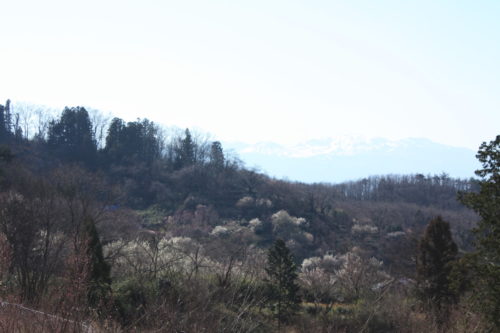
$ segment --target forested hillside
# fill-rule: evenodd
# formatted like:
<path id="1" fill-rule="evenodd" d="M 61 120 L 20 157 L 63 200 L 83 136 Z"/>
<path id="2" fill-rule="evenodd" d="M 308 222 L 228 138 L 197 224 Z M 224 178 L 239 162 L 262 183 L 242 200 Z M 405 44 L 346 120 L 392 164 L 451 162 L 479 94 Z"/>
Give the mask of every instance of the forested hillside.
<path id="1" fill-rule="evenodd" d="M 0 260 L 1 276 L 0 294 L 3 300 L 23 304 L 72 320 L 72 329 L 84 329 L 80 322 L 92 320 L 95 329 L 152 331 L 267 332 L 286 328 L 304 332 L 325 331 L 417 332 L 445 327 L 441 302 L 439 311 L 429 310 L 414 292 L 420 284 L 416 266 L 422 236 L 429 222 L 439 216 L 450 225 L 450 237 L 457 247 L 453 260 L 474 249 L 472 229 L 480 217 L 457 201 L 457 193 L 476 193 L 481 189 L 478 180 L 450 178 L 446 175 L 398 175 L 376 176 L 339 184 L 307 184 L 276 179 L 247 168 L 237 157 L 226 153 L 220 142 L 207 140 L 201 134 L 168 130 L 145 118 L 129 122 L 80 107 L 65 108 L 61 113 L 50 116 L 47 110 L 31 106 L 16 107 L 8 101 L 0 109 Z M 1 327 L 29 331 L 32 323 L 21 313 L 7 315 L 0 314 Z M 274 277 L 287 271 L 276 271 L 272 265 L 287 265 L 289 285 L 280 285 Z M 476 314 L 461 325 L 463 333 L 472 325 L 484 325 Z M 63 331 L 69 327 L 49 320 L 44 323 Z M 461 316 L 458 307 L 446 315 Z"/>

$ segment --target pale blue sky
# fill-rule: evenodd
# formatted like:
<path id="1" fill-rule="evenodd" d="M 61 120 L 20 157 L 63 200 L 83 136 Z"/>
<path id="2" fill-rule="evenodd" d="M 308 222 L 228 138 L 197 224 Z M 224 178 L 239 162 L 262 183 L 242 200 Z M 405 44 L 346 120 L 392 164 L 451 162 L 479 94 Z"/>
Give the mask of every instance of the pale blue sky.
<path id="1" fill-rule="evenodd" d="M 144 0 L 138 1 L 0 0 L 0 102 L 8 98 L 56 107 L 83 105 L 110 112 L 128 120 L 143 116 L 166 125 L 201 128 L 222 140 L 253 142 L 269 140 L 281 143 L 292 143 L 313 138 L 355 134 L 390 138 L 423 137 L 442 143 L 476 149 L 482 140 L 490 140 L 500 132 L 500 1 L 270 1 L 176 1 Z"/>

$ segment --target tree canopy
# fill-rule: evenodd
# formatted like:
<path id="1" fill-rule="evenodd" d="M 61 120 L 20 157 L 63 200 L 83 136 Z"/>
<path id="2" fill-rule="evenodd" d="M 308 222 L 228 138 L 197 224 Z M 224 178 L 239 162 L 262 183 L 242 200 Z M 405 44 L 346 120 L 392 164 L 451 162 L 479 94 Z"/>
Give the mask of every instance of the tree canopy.
<path id="1" fill-rule="evenodd" d="M 479 183 L 480 188 L 478 193 L 462 193 L 460 199 L 463 203 L 478 213 L 481 219 L 474 231 L 476 238 L 476 251 L 467 258 L 468 263 L 472 265 L 472 279 L 473 297 L 484 314 L 500 330 L 500 134 L 489 143 L 483 142 L 476 156 L 482 165 L 482 169 L 477 170 L 476 173 L 481 179 Z"/>
<path id="2" fill-rule="evenodd" d="M 97 147 L 92 128 L 92 124 L 90 120 L 89 115 L 86 109 L 82 107 L 74 107 L 70 108 L 66 107 L 63 111 L 60 118 L 51 122 L 49 126 L 48 137 L 48 145 L 57 156 L 65 160 L 72 162 L 84 162 L 88 164 L 94 163 L 97 151 Z"/>
<path id="3" fill-rule="evenodd" d="M 125 123 L 121 118 L 114 118 L 111 122 L 106 139 L 106 145 L 104 151 L 109 161 L 113 163 L 144 163 L 149 164 L 160 157 L 162 146 L 159 127 L 155 123 L 146 119 Z"/>

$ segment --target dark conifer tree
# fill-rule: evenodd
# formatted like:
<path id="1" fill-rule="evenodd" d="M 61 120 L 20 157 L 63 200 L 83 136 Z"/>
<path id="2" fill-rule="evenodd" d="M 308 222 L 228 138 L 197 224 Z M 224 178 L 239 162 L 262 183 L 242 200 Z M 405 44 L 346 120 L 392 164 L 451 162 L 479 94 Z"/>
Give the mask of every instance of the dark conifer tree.
<path id="1" fill-rule="evenodd" d="M 299 293 L 299 287 L 296 282 L 297 276 L 297 267 L 294 262 L 293 257 L 283 240 L 278 239 L 269 250 L 266 271 L 268 276 L 269 298 L 271 310 L 275 312 L 279 327 L 284 322 L 291 318 L 295 314 L 298 309 L 300 301 Z"/>
<path id="2" fill-rule="evenodd" d="M 225 160 L 223 151 L 221 143 L 218 141 L 214 141 L 211 146 L 210 155 L 210 164 L 212 168 L 219 171 L 223 169 Z"/>
<path id="3" fill-rule="evenodd" d="M 125 122 L 119 118 L 113 118 L 109 126 L 108 131 L 106 138 L 106 143 L 104 151 L 107 157 L 110 161 L 115 163 L 121 159 L 123 154 L 125 142 L 124 141 L 123 134 L 125 126 Z"/>
<path id="4" fill-rule="evenodd" d="M 6 137 L 5 124 L 5 108 L 4 106 L 0 104 L 0 142 L 4 142 Z"/>
<path id="5" fill-rule="evenodd" d="M 161 142 L 159 138 L 159 128 L 152 122 L 147 119 L 125 123 L 122 119 L 114 118 L 110 125 L 106 139 L 106 146 L 104 150 L 109 162 L 114 164 L 125 163 L 144 163 L 149 164 L 160 157 L 161 147 Z"/>
<path id="6" fill-rule="evenodd" d="M 5 124 L 5 131 L 9 134 L 11 134 L 12 130 L 11 131 L 12 125 L 12 120 L 11 109 L 10 105 L 11 103 L 9 99 L 6 101 L 4 113 L 5 112 L 4 118 Z"/>
<path id="7" fill-rule="evenodd" d="M 196 147 L 191 135 L 189 129 L 186 129 L 184 138 L 180 142 L 179 146 L 177 147 L 175 163 L 174 167 L 178 170 L 192 165 L 195 163 L 195 153 Z"/>
<path id="8" fill-rule="evenodd" d="M 140 122 L 140 142 L 139 153 L 140 159 L 144 161 L 149 164 L 156 160 L 160 158 L 162 142 L 161 142 L 159 134 L 159 127 L 153 122 L 145 119 Z"/>
<path id="9" fill-rule="evenodd" d="M 417 270 L 418 292 L 425 305 L 431 309 L 439 321 L 443 320 L 447 309 L 447 305 L 452 303 L 455 299 L 455 294 L 451 286 L 450 279 L 450 274 L 452 269 L 452 265 L 457 255 L 457 247 L 452 238 L 449 223 L 444 221 L 439 215 L 438 217 L 430 221 L 419 243 L 419 249 L 417 259 Z"/>
<path id="10" fill-rule="evenodd" d="M 4 107 L 4 105 L 0 105 L 0 142 L 4 142 L 4 143 L 8 141 L 12 135 L 11 130 L 11 121 L 10 104 L 10 100 L 7 100 Z"/>
<path id="11" fill-rule="evenodd" d="M 92 125 L 87 111 L 83 107 L 67 108 L 66 106 L 59 120 L 52 121 L 49 126 L 48 139 L 48 143 L 53 152 L 62 159 L 71 162 L 83 162 L 90 166 L 95 162 L 97 147 L 96 142 L 93 136 Z"/>
<path id="12" fill-rule="evenodd" d="M 92 218 L 86 218 L 84 226 L 84 232 L 86 243 L 86 247 L 88 259 L 88 299 L 89 305 L 95 308 L 99 307 L 105 304 L 110 293 L 110 286 L 111 282 L 110 273 L 110 265 L 105 261 L 103 256 L 102 247 L 96 227 Z"/>
<path id="13" fill-rule="evenodd" d="M 459 197 L 460 201 L 478 213 L 481 218 L 474 232 L 476 237 L 476 251 L 466 256 L 462 261 L 468 269 L 472 298 L 477 307 L 494 327 L 495 331 L 500 330 L 500 134 L 489 143 L 483 142 L 476 156 L 481 163 L 483 168 L 475 172 L 481 179 L 479 192 L 461 193 Z"/>

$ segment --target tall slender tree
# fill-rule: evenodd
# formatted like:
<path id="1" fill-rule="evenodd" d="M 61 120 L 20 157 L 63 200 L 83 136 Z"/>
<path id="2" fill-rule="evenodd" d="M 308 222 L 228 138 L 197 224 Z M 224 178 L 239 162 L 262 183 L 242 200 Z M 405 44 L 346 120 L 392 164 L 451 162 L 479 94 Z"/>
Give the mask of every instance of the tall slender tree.
<path id="1" fill-rule="evenodd" d="M 449 223 L 445 221 L 439 216 L 429 222 L 425 230 L 424 234 L 419 243 L 419 250 L 417 258 L 417 270 L 418 292 L 425 305 L 429 307 L 436 316 L 437 322 L 442 322 L 445 317 L 448 305 L 454 302 L 456 297 L 450 282 L 450 274 L 452 269 L 452 265 L 456 258 L 457 254 L 457 247 L 452 238 Z"/>
<path id="2" fill-rule="evenodd" d="M 180 141 L 178 146 L 176 150 L 176 157 L 174 165 L 175 169 L 181 169 L 193 165 L 195 162 L 195 155 L 196 145 L 192 138 L 190 131 L 186 128 L 184 138 Z"/>
<path id="3" fill-rule="evenodd" d="M 296 282 L 297 278 L 297 267 L 294 262 L 293 257 L 283 240 L 278 239 L 269 250 L 266 271 L 268 276 L 269 300 L 271 309 L 275 314 L 280 328 L 282 323 L 291 318 L 299 308 L 300 298 L 298 294 L 299 287 Z"/>
<path id="4" fill-rule="evenodd" d="M 224 165 L 225 159 L 222 146 L 220 142 L 218 141 L 214 141 L 211 146 L 210 153 L 210 164 L 215 171 L 219 171 L 223 169 Z"/>
<path id="5" fill-rule="evenodd" d="M 11 136 L 12 135 L 11 130 L 11 123 L 10 104 L 10 100 L 7 100 L 4 107 L 4 105 L 0 105 L 0 142 L 6 142 Z"/>
<path id="6" fill-rule="evenodd" d="M 110 274 L 110 266 L 104 259 L 101 242 L 94 222 L 92 218 L 87 217 L 84 226 L 84 234 L 88 259 L 88 284 L 88 301 L 90 306 L 95 307 L 100 307 L 105 304 L 110 292 L 110 285 L 111 281 Z"/>

